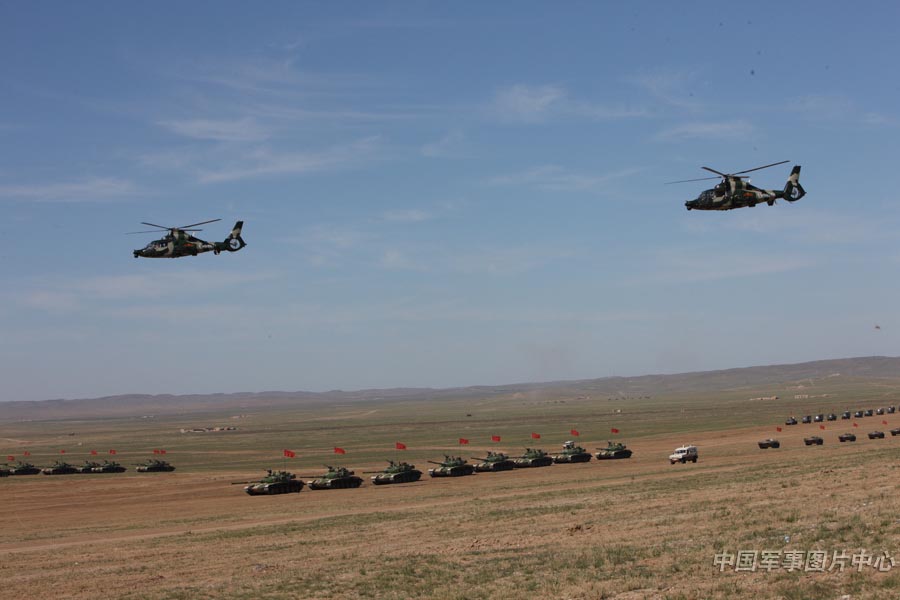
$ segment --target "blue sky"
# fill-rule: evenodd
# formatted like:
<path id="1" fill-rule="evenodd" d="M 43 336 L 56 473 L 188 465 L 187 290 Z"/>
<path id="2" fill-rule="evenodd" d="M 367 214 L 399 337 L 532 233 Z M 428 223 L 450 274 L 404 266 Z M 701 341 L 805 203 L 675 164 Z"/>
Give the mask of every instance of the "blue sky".
<path id="1" fill-rule="evenodd" d="M 899 211 L 895 197 L 900 126 L 896 3 L 760 3 L 731 8 L 720 2 L 594 3 L 481 2 L 235 3 L 6 3 L 0 7 L 0 268 L 0 401 L 138 393 L 178 393 L 486 384 L 699 370 L 900 352 Z M 731 172 L 786 159 L 802 165 L 807 197 L 796 203 L 718 213 L 684 211 L 706 182 L 665 186 L 664 182 L 703 176 L 702 164 Z M 216 218 L 199 237 L 221 241 L 239 218 L 249 247 L 238 253 L 171 260 L 133 259 L 131 253 L 154 236 L 122 235 L 145 221 L 176 226 Z M 781 189 L 790 164 L 752 174 L 754 185 Z"/>

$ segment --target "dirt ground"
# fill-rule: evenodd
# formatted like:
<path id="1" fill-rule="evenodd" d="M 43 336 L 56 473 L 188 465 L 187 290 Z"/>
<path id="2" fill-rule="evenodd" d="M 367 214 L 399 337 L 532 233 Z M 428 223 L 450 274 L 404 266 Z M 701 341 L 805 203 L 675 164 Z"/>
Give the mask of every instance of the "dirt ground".
<path id="1" fill-rule="evenodd" d="M 900 436 L 839 445 L 836 431 L 822 432 L 826 445 L 805 447 L 801 440 L 814 426 L 798 426 L 780 434 L 781 449 L 759 450 L 755 441 L 771 435 L 771 428 L 749 428 L 699 434 L 688 440 L 701 448 L 698 464 L 669 465 L 666 456 L 685 439 L 664 435 L 635 441 L 633 458 L 445 479 L 426 478 L 413 484 L 321 491 L 253 498 L 229 482 L 251 479 L 254 472 L 219 472 L 11 477 L 0 480 L 3 511 L 0 521 L 0 598 L 517 598 L 900 598 Z M 873 567 L 817 572 L 781 568 L 742 572 L 714 566 L 715 554 L 744 551 L 888 552 L 899 564 L 883 574 Z M 375 470 L 379 464 L 360 465 L 355 470 Z M 601 441 L 581 441 L 589 450 Z"/>

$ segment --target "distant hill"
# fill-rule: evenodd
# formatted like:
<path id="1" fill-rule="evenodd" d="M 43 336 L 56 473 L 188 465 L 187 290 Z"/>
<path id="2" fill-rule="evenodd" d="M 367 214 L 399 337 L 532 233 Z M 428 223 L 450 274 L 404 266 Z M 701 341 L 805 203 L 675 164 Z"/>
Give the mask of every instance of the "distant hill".
<path id="1" fill-rule="evenodd" d="M 431 400 L 498 397 L 518 393 L 570 393 L 583 391 L 592 395 L 632 396 L 659 395 L 735 390 L 746 388 L 765 387 L 811 379 L 815 380 L 839 375 L 846 378 L 876 379 L 881 378 L 900 379 L 900 357 L 862 357 L 780 365 L 760 366 L 703 372 L 627 377 L 609 377 L 596 379 L 438 389 L 426 388 L 404 388 L 318 392 L 290 392 L 224 393 L 200 395 L 124 395 L 87 399 L 0 402 L 0 420 L 16 421 L 161 415 L 193 414 L 211 411 L 295 407 L 313 404 L 330 403 L 338 404 L 384 400 Z"/>

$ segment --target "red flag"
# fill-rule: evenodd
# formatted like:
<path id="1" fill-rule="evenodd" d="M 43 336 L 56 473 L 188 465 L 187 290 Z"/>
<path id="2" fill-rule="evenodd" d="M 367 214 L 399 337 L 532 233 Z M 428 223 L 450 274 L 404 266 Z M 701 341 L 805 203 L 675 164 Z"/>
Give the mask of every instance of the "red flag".
<path id="1" fill-rule="evenodd" d="M 501 436 L 496 435 L 492 435 L 490 439 L 494 442 L 500 442 L 501 440 Z"/>
<path id="2" fill-rule="evenodd" d="M 334 451 L 335 454 L 339 454 L 343 455 L 347 453 L 346 452 L 345 449 L 338 447 L 334 447 L 333 451 Z"/>
<path id="3" fill-rule="evenodd" d="M 465 438 L 459 438 L 458 443 L 461 445 L 465 445 L 469 444 L 469 440 Z"/>
<path id="4" fill-rule="evenodd" d="M 116 454 L 116 450 L 114 449 L 110 449 L 109 452 L 110 455 L 114 455 Z"/>
<path id="5" fill-rule="evenodd" d="M 884 425 L 888 425 L 888 422 L 885 420 L 883 420 L 882 423 Z"/>
<path id="6" fill-rule="evenodd" d="M 781 426 L 777 426 L 776 429 L 777 432 L 781 432 L 782 431 L 782 427 Z"/>
<path id="7" fill-rule="evenodd" d="M 580 434 L 577 430 L 573 429 L 571 429 L 570 432 L 571 435 L 578 437 Z"/>
<path id="8" fill-rule="evenodd" d="M 853 427 L 858 427 L 858 425 L 855 421 L 853 424 Z"/>
<path id="9" fill-rule="evenodd" d="M 400 450 L 405 450 L 408 448 L 407 447 L 404 443 L 398 442 L 396 442 L 395 445 L 395 449 Z"/>
<path id="10" fill-rule="evenodd" d="M 541 437 L 542 436 L 538 433 L 532 432 L 531 434 L 531 438 L 534 439 L 540 439 Z"/>
<path id="11" fill-rule="evenodd" d="M 825 430 L 826 429 L 825 425 L 821 425 L 818 427 L 822 430 Z"/>
<path id="12" fill-rule="evenodd" d="M 67 451 L 63 449 L 59 451 L 60 453 L 61 454 L 65 454 L 66 452 Z"/>
<path id="13" fill-rule="evenodd" d="M 15 457 L 11 455 L 8 455 L 7 457 L 7 461 L 10 462 L 14 461 L 15 459 Z"/>
<path id="14" fill-rule="evenodd" d="M 166 450 L 165 449 L 161 449 L 159 453 L 162 455 L 165 455 L 166 454 Z"/>
<path id="15" fill-rule="evenodd" d="M 90 453 L 91 455 L 95 456 L 97 455 L 97 451 L 95 450 L 91 450 Z"/>
<path id="16" fill-rule="evenodd" d="M 611 428 L 611 433 L 615 434 L 619 433 L 619 429 L 615 428 Z"/>
<path id="17" fill-rule="evenodd" d="M 283 456 L 286 457 L 291 458 L 295 458 L 296 454 L 293 450 L 284 449 L 283 452 Z"/>
<path id="18" fill-rule="evenodd" d="M 30 451 L 27 451 L 27 450 L 23 452 L 24 457 L 25 456 L 29 456 L 31 455 Z"/>
<path id="19" fill-rule="evenodd" d="M 153 454 L 159 454 L 159 450 L 158 449 L 154 449 L 152 450 Z"/>

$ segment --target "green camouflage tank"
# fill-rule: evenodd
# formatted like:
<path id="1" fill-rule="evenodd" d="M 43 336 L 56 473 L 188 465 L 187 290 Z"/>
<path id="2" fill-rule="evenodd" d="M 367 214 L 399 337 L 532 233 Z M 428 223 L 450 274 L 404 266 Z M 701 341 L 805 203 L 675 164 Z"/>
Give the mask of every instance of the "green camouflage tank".
<path id="1" fill-rule="evenodd" d="M 488 451 L 487 455 L 483 458 L 472 458 L 478 461 L 474 466 L 476 472 L 493 472 L 510 470 L 514 469 L 515 465 L 513 461 L 505 453 Z"/>
<path id="2" fill-rule="evenodd" d="M 363 481 L 360 477 L 355 476 L 353 471 L 342 467 L 334 467 L 326 465 L 328 470 L 325 474 L 306 483 L 313 490 L 359 488 Z"/>
<path id="3" fill-rule="evenodd" d="M 46 475 L 73 474 L 78 472 L 77 468 L 63 461 L 57 460 L 54 464 L 49 467 L 42 469 L 42 473 Z"/>
<path id="4" fill-rule="evenodd" d="M 92 473 L 94 468 L 99 467 L 100 463 L 93 461 L 85 461 L 84 465 L 76 468 L 78 473 Z"/>
<path id="5" fill-rule="evenodd" d="M 277 471 L 267 470 L 267 475 L 258 482 L 247 485 L 243 490 L 249 495 L 272 495 L 290 493 L 299 493 L 302 489 L 304 485 L 303 481 L 296 479 L 295 475 L 286 471 Z"/>
<path id="6" fill-rule="evenodd" d="M 598 460 L 620 459 L 626 459 L 632 457 L 632 451 L 626 447 L 623 443 L 608 441 L 607 448 L 598 448 L 599 452 L 595 455 Z"/>
<path id="7" fill-rule="evenodd" d="M 397 462 L 389 460 L 389 465 L 384 470 L 380 471 L 366 472 L 367 474 L 374 473 L 371 479 L 373 483 L 377 485 L 397 483 L 406 483 L 418 481 L 422 477 L 422 472 L 413 465 L 405 462 Z"/>
<path id="8" fill-rule="evenodd" d="M 170 472 L 175 470 L 175 467 L 171 465 L 166 461 L 155 459 L 149 459 L 141 464 L 137 465 L 136 470 L 138 472 Z"/>
<path id="9" fill-rule="evenodd" d="M 124 472 L 128 469 L 117 462 L 104 460 L 103 464 L 95 466 L 92 470 L 93 473 L 120 473 Z"/>
<path id="10" fill-rule="evenodd" d="M 526 448 L 525 454 L 514 459 L 515 468 L 545 467 L 553 464 L 553 458 L 541 449 Z"/>
<path id="11" fill-rule="evenodd" d="M 428 462 L 439 466 L 428 470 L 431 477 L 453 477 L 470 475 L 474 474 L 475 470 L 474 466 L 467 463 L 467 461 L 461 457 L 445 455 L 443 462 L 428 461 Z"/>
<path id="12" fill-rule="evenodd" d="M 572 440 L 564 442 L 562 452 L 554 454 L 552 457 L 554 463 L 579 463 L 591 461 L 592 455 L 583 448 L 576 445 Z"/>
<path id="13" fill-rule="evenodd" d="M 41 469 L 30 463 L 21 461 L 18 461 L 14 466 L 9 469 L 9 474 L 13 476 L 18 475 L 33 475 L 41 473 Z"/>

